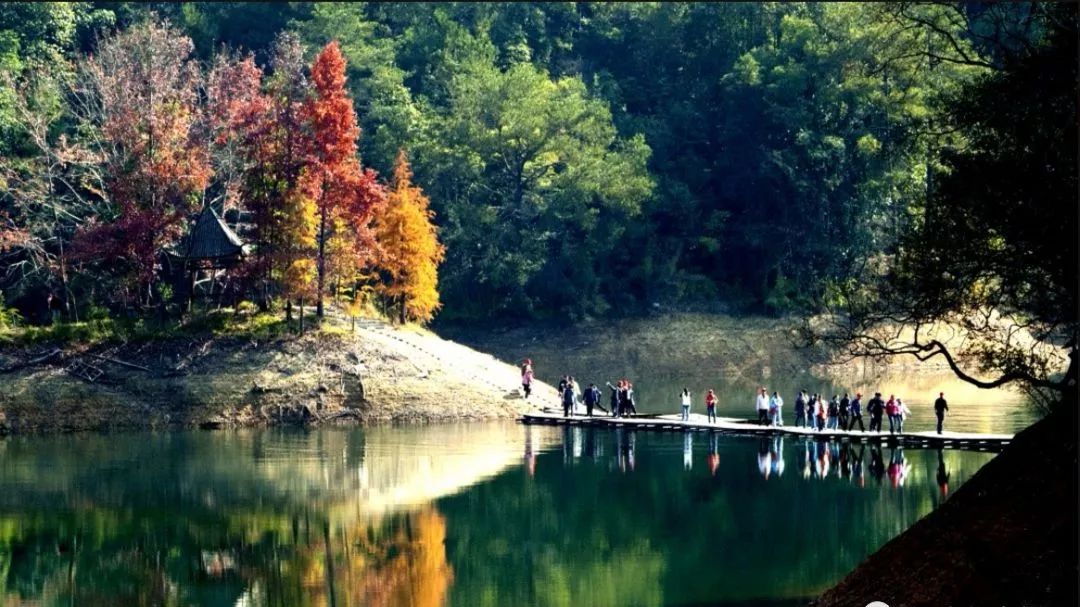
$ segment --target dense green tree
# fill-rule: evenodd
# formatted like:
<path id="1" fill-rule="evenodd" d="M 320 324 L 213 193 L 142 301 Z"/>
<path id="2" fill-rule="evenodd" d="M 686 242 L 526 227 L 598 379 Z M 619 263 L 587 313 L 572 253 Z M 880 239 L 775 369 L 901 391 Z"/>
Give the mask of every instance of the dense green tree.
<path id="1" fill-rule="evenodd" d="M 950 118 L 957 92 L 1038 47 L 1054 27 L 1040 3 L 387 3 L 8 3 L 0 9 L 0 71 L 19 72 L 29 63 L 91 50 L 95 33 L 114 22 L 123 29 L 156 13 L 190 36 L 200 60 L 209 61 L 224 46 L 249 50 L 273 80 L 271 39 L 283 29 L 295 31 L 311 50 L 336 40 L 348 64 L 348 92 L 355 101 L 365 164 L 389 175 L 398 148 L 410 148 L 417 185 L 430 194 L 448 246 L 443 299 L 450 315 L 632 313 L 654 305 L 787 313 L 812 306 L 827 289 L 854 281 L 870 268 L 890 269 L 905 246 L 902 236 L 919 225 L 928 197 L 972 134 Z M 12 87 L 0 88 L 0 130 L 12 122 Z M 10 128 L 0 140 L 10 150 L 25 143 Z"/>
<path id="2" fill-rule="evenodd" d="M 965 134 L 965 145 L 946 148 L 929 197 L 918 207 L 895 264 L 869 272 L 863 284 L 839 284 L 830 295 L 830 322 L 811 327 L 813 335 L 841 344 L 856 354 L 876 356 L 913 355 L 921 359 L 942 358 L 960 378 L 983 388 L 1016 382 L 1052 402 L 1075 395 L 1078 338 L 1077 307 L 1077 126 L 1078 122 L 1077 15 L 1073 7 L 1046 7 L 1035 17 L 1046 34 L 1029 44 L 999 48 L 1000 67 L 958 92 L 944 117 L 947 127 Z"/>
<path id="3" fill-rule="evenodd" d="M 298 22 L 297 26 L 304 40 L 313 48 L 320 48 L 332 41 L 338 41 L 342 52 L 348 63 L 348 83 L 360 122 L 365 162 L 383 174 L 392 174 L 397 151 L 412 144 L 425 124 L 424 116 L 413 102 L 411 93 L 404 83 L 406 74 L 395 62 L 397 46 L 387 27 L 366 17 L 361 7 L 354 4 L 324 3 L 313 6 L 310 20 Z"/>
<path id="4" fill-rule="evenodd" d="M 463 55 L 443 60 L 446 64 L 460 66 L 448 84 L 449 101 L 417 155 L 417 171 L 445 219 L 444 241 L 448 250 L 445 283 L 449 297 L 459 302 L 472 301 L 472 313 L 495 310 L 517 314 L 551 310 L 563 313 L 602 312 L 609 305 L 607 299 L 619 296 L 618 278 L 605 275 L 603 264 L 620 245 L 624 227 L 637 212 L 653 186 L 645 167 L 649 151 L 642 137 L 618 138 L 606 104 L 590 95 L 580 78 L 554 79 L 529 63 L 519 63 L 503 71 L 494 64 L 491 55 Z"/>

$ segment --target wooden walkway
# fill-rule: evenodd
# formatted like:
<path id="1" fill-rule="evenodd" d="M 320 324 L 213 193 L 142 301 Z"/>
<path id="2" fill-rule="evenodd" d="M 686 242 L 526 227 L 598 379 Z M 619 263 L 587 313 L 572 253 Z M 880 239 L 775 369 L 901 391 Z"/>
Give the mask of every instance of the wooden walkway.
<path id="1" fill-rule="evenodd" d="M 710 423 L 704 414 L 691 414 L 690 421 L 682 421 L 678 414 L 616 418 L 605 415 L 590 417 L 579 415 L 564 417 L 561 411 L 542 410 L 524 414 L 520 421 L 526 424 L 537 424 L 613 428 L 637 429 L 649 431 L 694 432 L 719 432 L 727 434 L 749 436 L 767 436 L 782 435 L 811 438 L 817 440 L 859 442 L 883 442 L 900 445 L 906 448 L 944 448 L 987 451 L 999 451 L 1013 440 L 1013 435 L 968 433 L 946 431 L 941 434 L 932 431 L 892 434 L 888 432 L 869 432 L 834 430 L 815 431 L 807 428 L 788 426 L 776 427 L 759 425 L 748 420 L 724 417 L 718 417 L 715 423 Z"/>

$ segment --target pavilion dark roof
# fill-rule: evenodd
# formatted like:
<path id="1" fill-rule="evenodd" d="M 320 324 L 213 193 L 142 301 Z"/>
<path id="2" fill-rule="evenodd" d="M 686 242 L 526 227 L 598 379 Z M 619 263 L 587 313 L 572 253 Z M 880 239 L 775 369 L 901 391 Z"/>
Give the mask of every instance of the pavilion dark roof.
<path id="1" fill-rule="evenodd" d="M 206 205 L 197 218 L 194 226 L 188 239 L 186 248 L 183 252 L 185 259 L 217 259 L 238 256 L 243 253 L 244 243 L 224 222 L 210 205 Z"/>

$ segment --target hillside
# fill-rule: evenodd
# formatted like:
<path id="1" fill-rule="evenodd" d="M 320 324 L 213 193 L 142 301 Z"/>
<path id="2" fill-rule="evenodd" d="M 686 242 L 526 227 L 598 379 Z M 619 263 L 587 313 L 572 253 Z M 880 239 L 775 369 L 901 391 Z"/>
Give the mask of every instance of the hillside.
<path id="1" fill-rule="evenodd" d="M 324 329 L 298 337 L 198 336 L 170 338 L 138 344 L 85 347 L 72 346 L 56 351 L 50 346 L 0 351 L 0 367 L 5 388 L 0 395 L 0 432 L 36 432 L 136 428 L 247 426 L 300 423 L 353 422 L 418 422 L 512 418 L 525 409 L 518 391 L 518 371 L 512 366 L 416 327 L 395 327 L 379 321 L 360 321 L 353 334 L 343 322 L 329 319 Z M 551 388 L 540 384 L 538 394 L 555 398 Z M 52 353 L 45 361 L 21 366 Z"/>

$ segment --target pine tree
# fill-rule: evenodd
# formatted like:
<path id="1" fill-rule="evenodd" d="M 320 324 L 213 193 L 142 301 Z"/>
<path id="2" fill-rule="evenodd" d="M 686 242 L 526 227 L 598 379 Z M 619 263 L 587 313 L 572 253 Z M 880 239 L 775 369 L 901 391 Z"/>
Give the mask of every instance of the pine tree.
<path id="1" fill-rule="evenodd" d="M 388 195 L 386 206 L 376 220 L 376 237 L 380 250 L 378 265 L 386 279 L 380 288 L 381 294 L 396 305 L 401 324 L 411 320 L 422 322 L 430 321 L 440 306 L 438 287 L 438 266 L 444 258 L 445 250 L 438 240 L 433 212 L 429 208 L 429 200 L 420 187 L 413 184 L 411 169 L 403 149 L 396 160 L 391 190 Z"/>

